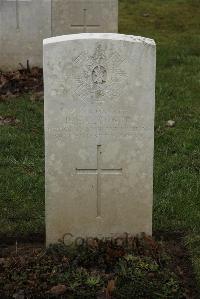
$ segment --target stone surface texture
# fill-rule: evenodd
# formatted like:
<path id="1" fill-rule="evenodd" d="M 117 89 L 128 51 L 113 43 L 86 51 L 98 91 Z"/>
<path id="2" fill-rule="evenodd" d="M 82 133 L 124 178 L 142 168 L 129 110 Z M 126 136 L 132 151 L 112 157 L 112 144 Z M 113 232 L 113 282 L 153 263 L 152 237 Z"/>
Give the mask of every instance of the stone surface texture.
<path id="1" fill-rule="evenodd" d="M 42 66 L 42 43 L 43 39 L 53 36 L 66 34 L 86 32 L 117 32 L 118 28 L 118 0 L 0 0 L 0 69 L 5 70 L 11 70 L 21 68 L 21 65 L 26 66 L 28 59 L 30 66 Z"/>
<path id="2" fill-rule="evenodd" d="M 60 239 L 65 238 L 73 239 L 77 237 L 109 237 L 124 233 L 135 234 L 143 232 L 152 234 L 153 163 L 154 133 L 155 70 L 156 49 L 154 41 L 143 37 L 129 36 L 118 34 L 84 33 L 45 39 L 44 44 L 45 117 L 46 201 L 46 230 L 47 244 L 56 242 Z"/>

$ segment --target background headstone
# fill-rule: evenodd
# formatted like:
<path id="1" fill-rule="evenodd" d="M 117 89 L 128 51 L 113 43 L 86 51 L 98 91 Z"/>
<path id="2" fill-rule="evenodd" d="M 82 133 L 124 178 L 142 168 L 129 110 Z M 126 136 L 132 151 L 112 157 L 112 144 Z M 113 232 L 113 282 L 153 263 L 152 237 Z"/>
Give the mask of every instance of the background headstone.
<path id="1" fill-rule="evenodd" d="M 42 0 L 38 1 L 32 0 L 1 0 L 0 3 L 0 69 L 5 70 L 9 70 L 21 68 L 20 63 L 25 67 L 28 59 L 31 66 L 42 66 L 42 42 L 44 38 L 51 37 L 51 0 Z"/>
<path id="2" fill-rule="evenodd" d="M 126 233 L 134 234 L 144 232 L 151 235 L 152 229 L 153 160 L 154 128 L 155 50 L 155 41 L 146 38 L 113 34 L 81 34 L 64 36 L 44 40 L 44 69 L 45 97 L 46 197 L 46 228 L 47 244 L 58 241 L 66 234 L 75 237 L 98 237 Z"/>
<path id="3" fill-rule="evenodd" d="M 53 17 L 52 20 L 52 28 L 53 36 L 60 35 L 64 34 L 63 29 L 65 30 L 65 33 L 69 33 L 94 32 L 118 32 L 118 0 L 55 0 L 51 3 L 53 3 L 52 12 Z"/>
<path id="4" fill-rule="evenodd" d="M 88 32 L 117 32 L 118 28 L 118 0 L 0 0 L 0 70 L 11 70 L 20 68 L 20 64 L 26 67 L 28 59 L 30 66 L 42 66 L 42 43 L 43 39 L 53 36 L 73 33 Z"/>

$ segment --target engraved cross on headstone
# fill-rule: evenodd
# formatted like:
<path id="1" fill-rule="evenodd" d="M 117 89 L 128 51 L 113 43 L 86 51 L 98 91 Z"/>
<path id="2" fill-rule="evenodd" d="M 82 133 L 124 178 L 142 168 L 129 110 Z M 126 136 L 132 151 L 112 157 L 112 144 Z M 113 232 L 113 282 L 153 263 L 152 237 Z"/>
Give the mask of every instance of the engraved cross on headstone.
<path id="1" fill-rule="evenodd" d="M 6 0 L 9 2 L 15 2 L 15 7 L 16 21 L 16 30 L 19 30 L 19 0 Z"/>
<path id="2" fill-rule="evenodd" d="M 6 0 L 9 2 L 15 2 L 15 6 L 16 18 L 16 30 L 19 30 L 20 28 L 20 22 L 19 18 L 20 20 L 19 13 L 19 2 L 30 2 L 33 0 Z"/>
<path id="3" fill-rule="evenodd" d="M 103 168 L 101 167 L 102 161 L 101 156 L 102 154 L 101 145 L 97 145 L 97 168 L 86 169 L 82 169 L 76 168 L 76 173 L 78 174 L 82 174 L 91 175 L 89 174 L 96 175 L 97 177 L 97 186 L 96 191 L 97 189 L 97 217 L 100 217 L 101 215 L 101 175 L 118 175 L 122 174 L 122 168 L 116 169 Z"/>
<path id="4" fill-rule="evenodd" d="M 83 23 L 82 25 L 80 24 L 71 25 L 71 27 L 77 27 L 77 28 L 79 27 L 84 29 L 84 33 L 87 33 L 87 28 L 90 27 L 100 27 L 100 25 L 97 25 L 87 24 L 87 9 L 83 9 Z"/>

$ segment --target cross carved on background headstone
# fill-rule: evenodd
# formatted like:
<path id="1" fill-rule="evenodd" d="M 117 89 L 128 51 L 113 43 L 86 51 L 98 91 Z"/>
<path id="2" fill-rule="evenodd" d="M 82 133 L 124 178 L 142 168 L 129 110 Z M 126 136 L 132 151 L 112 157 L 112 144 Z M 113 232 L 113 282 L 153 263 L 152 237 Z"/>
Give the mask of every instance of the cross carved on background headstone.
<path id="1" fill-rule="evenodd" d="M 87 24 L 87 9 L 83 9 L 83 24 L 72 24 L 71 27 L 75 27 L 79 28 L 79 27 L 84 29 L 84 33 L 87 33 L 87 28 L 90 27 L 90 28 L 92 27 L 96 28 L 94 27 L 100 27 L 100 25 L 91 24 Z"/>
<path id="2" fill-rule="evenodd" d="M 97 213 L 97 217 L 100 217 L 101 215 L 101 175 L 118 175 L 122 174 L 122 168 L 115 169 L 103 168 L 101 166 L 102 162 L 101 155 L 102 154 L 101 145 L 97 145 L 97 168 L 93 168 L 83 169 L 76 168 L 76 170 L 77 174 L 96 175 L 97 175 Z"/>
<path id="3" fill-rule="evenodd" d="M 15 6 L 16 18 L 16 30 L 19 30 L 19 26 L 20 28 L 19 23 L 19 0 L 8 0 L 8 2 L 15 2 Z"/>
<path id="4" fill-rule="evenodd" d="M 30 2 L 33 0 L 6 0 L 9 2 L 15 2 L 16 19 L 16 29 L 19 30 L 20 28 L 19 13 L 19 2 Z"/>

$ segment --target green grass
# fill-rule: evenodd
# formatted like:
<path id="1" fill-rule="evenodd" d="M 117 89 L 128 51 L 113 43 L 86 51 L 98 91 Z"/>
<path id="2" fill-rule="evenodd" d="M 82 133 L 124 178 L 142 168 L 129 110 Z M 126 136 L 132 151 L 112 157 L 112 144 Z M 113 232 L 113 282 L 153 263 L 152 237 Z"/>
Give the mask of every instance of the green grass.
<path id="1" fill-rule="evenodd" d="M 0 147 L 0 174 L 1 178 L 0 183 L 0 220 L 1 218 L 0 232 L 9 235 L 16 235 L 40 232 L 44 230 L 44 149 L 43 126 L 43 103 L 32 103 L 28 95 L 22 98 L 14 99 L 0 103 L 0 107 L 1 115 L 16 117 L 20 122 L 16 125 L 11 126 L 5 125 L 0 127 L 0 134 L 1 138 Z"/>
<path id="2" fill-rule="evenodd" d="M 200 86 L 199 66 L 200 62 L 199 56 L 200 52 L 200 23 L 199 19 L 200 7 L 199 0 L 120 0 L 120 10 L 119 27 L 121 33 L 139 35 L 154 38 L 157 44 L 157 68 L 156 101 L 155 148 L 154 189 L 154 230 L 171 231 L 183 231 L 186 236 L 186 243 L 191 252 L 195 270 L 200 282 L 200 255 L 197 250 L 200 246 L 200 154 L 200 106 L 199 102 Z M 1 190 L 0 207 L 1 224 L 0 229 L 1 233 L 18 234 L 25 234 L 44 231 L 44 156 L 43 133 L 43 104 L 39 102 L 31 102 L 28 95 L 19 99 L 12 99 L 0 104 L 1 115 L 9 115 L 16 116 L 21 122 L 16 126 L 0 126 L 1 142 L 0 159 L 1 167 L 0 172 L 1 176 L 0 185 Z M 174 128 L 167 128 L 165 124 L 170 119 L 175 120 L 176 124 Z"/>

